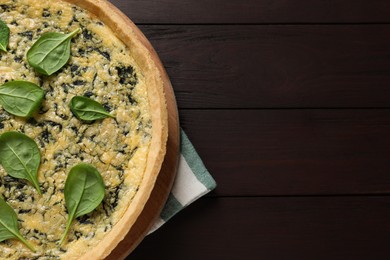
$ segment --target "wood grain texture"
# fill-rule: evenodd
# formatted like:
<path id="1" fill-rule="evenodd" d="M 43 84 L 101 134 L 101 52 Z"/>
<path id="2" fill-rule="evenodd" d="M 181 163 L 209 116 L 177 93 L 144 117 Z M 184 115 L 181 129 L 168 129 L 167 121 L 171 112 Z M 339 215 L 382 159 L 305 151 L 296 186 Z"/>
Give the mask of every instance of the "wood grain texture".
<path id="1" fill-rule="evenodd" d="M 387 244 L 389 240 L 390 192 L 390 106 L 390 3 L 386 0 L 329 1 L 241 0 L 181 0 L 111 0 L 137 23 L 156 49 L 172 80 L 180 110 L 181 124 L 219 185 L 216 191 L 187 208 L 154 234 L 147 237 L 128 259 L 290 259 L 388 259 L 390 255 Z"/>
<path id="2" fill-rule="evenodd" d="M 197 149 L 209 170 L 216 179 L 218 186 L 212 196 L 257 196 L 280 195 L 359 194 L 389 194 L 390 190 L 390 110 L 375 109 L 369 110 L 362 109 L 330 110 L 283 109 L 281 110 L 182 110 L 180 114 L 182 126 Z"/>
<path id="3" fill-rule="evenodd" d="M 331 197 L 285 198 L 204 198 L 187 208 L 160 230 L 146 238 L 128 259 L 152 259 L 156 258 L 176 260 L 221 259 L 327 259 L 388 259 L 390 255 L 388 244 L 390 237 L 390 225 L 388 220 L 390 216 L 390 197 Z"/>
<path id="4" fill-rule="evenodd" d="M 266 0 L 183 0 L 179 1 L 175 0 L 110 0 L 114 4 L 127 14 L 131 19 L 137 23 L 145 23 L 154 24 L 163 23 L 186 24 L 201 23 L 205 24 L 212 23 L 309 23 L 357 23 L 390 22 L 390 9 L 389 2 L 385 0 L 366 0 L 346 1 L 330 0 L 326 1 L 318 0 L 276 0 L 272 1 Z"/>
<path id="5" fill-rule="evenodd" d="M 144 26 L 140 27 L 155 47 L 168 71 L 172 81 L 180 108 L 236 108 L 311 107 L 389 107 L 390 89 L 390 25 L 322 25 L 318 26 Z"/>

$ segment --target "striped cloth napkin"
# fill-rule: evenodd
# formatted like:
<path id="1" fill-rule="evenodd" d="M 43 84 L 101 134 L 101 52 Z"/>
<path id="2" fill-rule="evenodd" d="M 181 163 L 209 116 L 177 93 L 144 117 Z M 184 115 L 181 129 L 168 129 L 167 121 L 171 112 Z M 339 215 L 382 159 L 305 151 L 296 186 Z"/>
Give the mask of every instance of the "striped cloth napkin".
<path id="1" fill-rule="evenodd" d="M 178 170 L 172 189 L 165 206 L 159 218 L 155 223 L 149 232 L 149 234 L 155 231 L 176 214 L 189 205 L 212 190 L 216 187 L 216 183 L 205 167 L 201 159 L 186 135 L 182 129 L 181 131 L 181 153 L 179 161 Z"/>

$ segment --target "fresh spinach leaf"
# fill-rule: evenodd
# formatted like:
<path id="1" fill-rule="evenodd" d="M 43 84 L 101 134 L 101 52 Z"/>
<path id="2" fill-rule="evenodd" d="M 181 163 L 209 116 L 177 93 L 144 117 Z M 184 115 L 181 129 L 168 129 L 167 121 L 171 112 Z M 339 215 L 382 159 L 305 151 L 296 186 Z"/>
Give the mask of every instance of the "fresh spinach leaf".
<path id="1" fill-rule="evenodd" d="M 72 37 L 78 33 L 81 29 L 76 29 L 76 30 L 68 34 L 59 33 L 55 32 L 51 32 L 43 34 L 32 46 L 27 53 L 27 59 L 30 65 L 34 68 L 40 73 L 49 76 L 56 72 L 64 66 L 68 61 L 70 57 L 70 46 Z"/>
<path id="2" fill-rule="evenodd" d="M 18 239 L 23 243 L 31 250 L 35 253 L 35 250 L 22 236 L 19 231 L 18 222 L 17 216 L 14 210 L 0 197 L 0 242 L 10 239 Z"/>
<path id="3" fill-rule="evenodd" d="M 70 103 L 70 108 L 74 115 L 81 120 L 83 120 L 89 122 L 91 121 L 105 118 L 110 117 L 114 118 L 114 116 L 113 116 L 107 112 L 101 104 L 89 98 L 81 96 L 77 96 L 73 97 Z"/>
<path id="4" fill-rule="evenodd" d="M 42 102 L 44 95 L 44 91 L 40 87 L 33 83 L 25 81 L 10 81 L 0 86 L 0 103 L 6 111 L 14 115 L 22 117 L 30 117 L 32 113 L 36 111 L 40 106 Z"/>
<path id="5" fill-rule="evenodd" d="M 74 219 L 91 212 L 102 202 L 105 192 L 105 186 L 102 177 L 96 168 L 88 164 L 81 163 L 75 166 L 71 169 L 66 181 L 64 191 L 66 206 L 69 213 L 66 229 L 60 242 L 60 246 L 64 241 L 71 225 Z"/>
<path id="6" fill-rule="evenodd" d="M 25 179 L 32 183 L 36 189 L 39 194 L 41 194 L 41 192 L 38 180 L 38 170 L 40 163 L 41 156 L 37 145 L 32 139 L 25 135 L 21 133 L 11 131 L 3 133 L 0 137 L 0 163 L 9 175 L 15 178 Z"/>
<path id="7" fill-rule="evenodd" d="M 0 21 L 0 50 L 7 52 L 7 48 L 9 41 L 9 36 L 10 32 L 9 28 L 6 23 L 1 20 Z"/>

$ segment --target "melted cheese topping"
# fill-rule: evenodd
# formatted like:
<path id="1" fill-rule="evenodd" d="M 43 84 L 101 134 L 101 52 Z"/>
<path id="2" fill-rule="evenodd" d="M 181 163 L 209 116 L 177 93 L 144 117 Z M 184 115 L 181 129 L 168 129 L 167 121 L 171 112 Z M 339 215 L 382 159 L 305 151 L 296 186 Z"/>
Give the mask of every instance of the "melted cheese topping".
<path id="1" fill-rule="evenodd" d="M 9 114 L 0 107 L 0 134 L 9 131 L 20 131 L 34 139 L 40 149 L 42 158 L 39 173 L 39 180 L 43 195 L 39 196 L 33 186 L 25 181 L 11 178 L 0 165 L 0 193 L 15 211 L 18 216 L 21 234 L 38 250 L 35 254 L 15 239 L 0 242 L 0 259 L 76 259 L 98 243 L 111 229 L 118 222 L 134 196 L 142 179 L 151 138 L 151 121 L 147 93 L 142 74 L 127 48 L 104 23 L 88 12 L 66 2 L 41 0 L 0 0 L 0 19 L 7 23 L 11 31 L 8 52 L 0 52 L 0 84 L 12 80 L 27 80 L 39 85 L 45 90 L 45 99 L 39 112 L 29 119 L 18 118 Z M 100 171 L 106 186 L 106 194 L 103 203 L 92 213 L 75 220 L 63 246 L 59 247 L 57 243 L 64 231 L 68 215 L 66 211 L 63 191 L 66 178 L 70 168 L 81 162 L 90 163 Z M 71 58 L 66 66 L 50 77 L 45 77 L 36 73 L 26 62 L 26 52 L 37 39 L 45 32 L 70 32 L 80 27 L 83 31 L 72 40 L 71 49 Z M 69 108 L 69 102 L 74 95 L 85 95 L 103 104 L 116 119 L 109 118 L 88 124 L 82 122 L 74 117 Z"/>

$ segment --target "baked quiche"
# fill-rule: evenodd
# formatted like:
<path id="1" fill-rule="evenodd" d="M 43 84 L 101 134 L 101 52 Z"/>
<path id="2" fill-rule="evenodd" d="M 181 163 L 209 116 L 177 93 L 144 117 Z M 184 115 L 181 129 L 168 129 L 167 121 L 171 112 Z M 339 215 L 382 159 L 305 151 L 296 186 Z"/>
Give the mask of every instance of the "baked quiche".
<path id="1" fill-rule="evenodd" d="M 5 107 L 0 105 L 0 134 L 16 132 L 31 138 L 37 145 L 41 157 L 37 177 L 41 193 L 30 182 L 13 177 L 0 164 L 0 195 L 15 212 L 20 235 L 33 247 L 35 252 L 17 239 L 4 239 L 0 244 L 0 259 L 104 259 L 126 235 L 140 214 L 150 195 L 163 161 L 166 148 L 167 132 L 167 111 L 163 88 L 164 82 L 158 60 L 144 38 L 129 26 L 131 22 L 108 2 L 100 0 L 0 0 L 0 19 L 9 29 L 9 40 L 6 51 L 0 51 L 0 85 L 15 81 L 32 82 L 43 90 L 43 101 L 37 110 L 27 117 L 21 117 L 8 112 Z M 75 218 L 63 242 L 59 243 L 65 231 L 70 211 L 66 206 L 64 191 L 67 178 L 72 167 L 81 164 L 91 165 L 100 173 L 104 183 L 104 199 L 91 213 Z M 34 68 L 28 61 L 27 53 L 42 36 L 49 33 L 65 34 L 76 32 L 69 41 L 70 57 L 64 66 L 49 76 Z M 73 97 L 83 97 L 93 100 L 101 105 L 109 116 L 91 121 L 80 120 L 70 108 Z"/>

